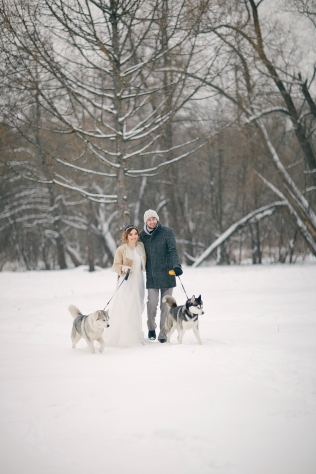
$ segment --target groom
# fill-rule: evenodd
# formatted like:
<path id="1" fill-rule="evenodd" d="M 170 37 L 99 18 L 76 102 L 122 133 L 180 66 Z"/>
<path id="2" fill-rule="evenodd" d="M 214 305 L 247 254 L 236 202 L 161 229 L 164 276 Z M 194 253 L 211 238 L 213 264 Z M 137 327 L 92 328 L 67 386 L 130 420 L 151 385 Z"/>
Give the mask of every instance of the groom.
<path id="1" fill-rule="evenodd" d="M 165 343 L 167 339 L 164 325 L 168 312 L 168 306 L 161 301 L 165 295 L 171 295 L 173 289 L 176 285 L 176 279 L 174 275 L 178 276 L 183 273 L 180 262 L 175 239 L 174 233 L 172 229 L 161 225 L 158 214 L 153 210 L 149 209 L 144 214 L 144 227 L 140 234 L 140 240 L 144 243 L 146 254 L 146 287 L 148 290 L 147 313 L 148 336 L 151 341 L 156 339 L 156 330 L 157 325 L 155 319 L 160 295 L 160 309 L 161 313 L 160 320 L 160 331 L 158 337 L 159 342 Z M 173 275 L 168 274 L 170 270 L 174 270 Z"/>

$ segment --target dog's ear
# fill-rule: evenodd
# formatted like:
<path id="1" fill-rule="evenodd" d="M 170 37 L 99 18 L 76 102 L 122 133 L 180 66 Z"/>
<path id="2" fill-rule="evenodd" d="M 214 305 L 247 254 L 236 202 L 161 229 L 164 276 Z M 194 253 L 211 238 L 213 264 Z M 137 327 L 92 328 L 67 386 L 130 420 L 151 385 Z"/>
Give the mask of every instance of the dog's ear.
<path id="1" fill-rule="evenodd" d="M 95 320 L 103 319 L 103 314 L 102 310 L 98 310 L 96 311 L 94 316 Z"/>
<path id="2" fill-rule="evenodd" d="M 195 295 L 193 295 L 191 299 L 191 303 L 194 303 L 195 299 Z"/>

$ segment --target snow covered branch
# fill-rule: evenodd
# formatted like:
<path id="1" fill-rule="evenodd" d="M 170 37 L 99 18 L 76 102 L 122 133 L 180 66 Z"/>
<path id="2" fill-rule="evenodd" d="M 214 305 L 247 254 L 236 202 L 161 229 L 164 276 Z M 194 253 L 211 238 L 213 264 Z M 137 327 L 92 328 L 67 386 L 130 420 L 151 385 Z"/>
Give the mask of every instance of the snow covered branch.
<path id="1" fill-rule="evenodd" d="M 60 159 L 56 158 L 56 161 L 64 165 L 65 166 L 90 174 L 101 176 L 112 177 L 116 177 L 116 174 L 112 174 L 101 172 L 96 171 L 83 168 L 76 165 L 74 165 L 68 162 L 66 162 Z"/>
<path id="2" fill-rule="evenodd" d="M 198 267 L 206 258 L 210 256 L 213 251 L 222 244 L 237 231 L 242 227 L 248 223 L 257 222 L 261 220 L 265 217 L 270 216 L 280 207 L 286 206 L 286 201 L 285 200 L 281 201 L 277 201 L 268 205 L 255 210 L 250 213 L 235 223 L 231 226 L 202 253 L 201 256 L 196 259 L 192 267 Z"/>
<path id="3" fill-rule="evenodd" d="M 129 176 L 133 176 L 135 175 L 140 176 L 144 174 L 144 173 L 148 173 L 156 171 L 164 167 L 177 162 L 184 158 L 185 158 L 196 152 L 198 150 L 205 146 L 205 142 L 202 143 L 202 144 L 192 150 L 177 157 L 173 159 L 163 162 L 158 165 L 157 166 L 145 169 L 137 170 L 128 169 L 126 173 Z M 159 152 L 156 153 L 159 154 Z"/>
<path id="4" fill-rule="evenodd" d="M 90 193 L 77 186 L 67 184 L 60 181 L 55 178 L 51 181 L 58 185 L 64 188 L 66 188 L 79 193 L 84 196 L 93 201 L 101 203 L 113 203 L 117 202 L 117 196 L 115 195 L 109 195 Z"/>

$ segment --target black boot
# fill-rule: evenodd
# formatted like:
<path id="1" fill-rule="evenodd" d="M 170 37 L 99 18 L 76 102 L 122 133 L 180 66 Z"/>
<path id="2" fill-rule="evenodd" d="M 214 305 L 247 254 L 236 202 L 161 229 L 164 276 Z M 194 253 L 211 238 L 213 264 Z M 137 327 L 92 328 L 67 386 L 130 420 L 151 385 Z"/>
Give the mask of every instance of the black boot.
<path id="1" fill-rule="evenodd" d="M 149 330 L 148 334 L 148 338 L 151 340 L 155 340 L 156 338 L 156 331 L 154 330 Z"/>

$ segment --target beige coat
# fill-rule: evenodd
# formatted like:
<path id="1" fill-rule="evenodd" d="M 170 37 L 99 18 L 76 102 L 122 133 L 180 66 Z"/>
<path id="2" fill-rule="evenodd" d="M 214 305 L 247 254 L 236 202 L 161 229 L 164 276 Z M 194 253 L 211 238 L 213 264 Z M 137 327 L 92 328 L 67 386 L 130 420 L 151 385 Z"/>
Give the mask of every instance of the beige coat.
<path id="1" fill-rule="evenodd" d="M 116 251 L 112 268 L 120 275 L 122 274 L 121 269 L 124 264 L 132 268 L 131 273 L 133 270 L 133 250 L 132 252 L 126 244 L 122 244 L 124 245 L 119 246 Z M 143 243 L 141 242 L 137 242 L 136 249 L 141 257 L 141 263 L 142 271 L 146 272 L 146 255 Z"/>

